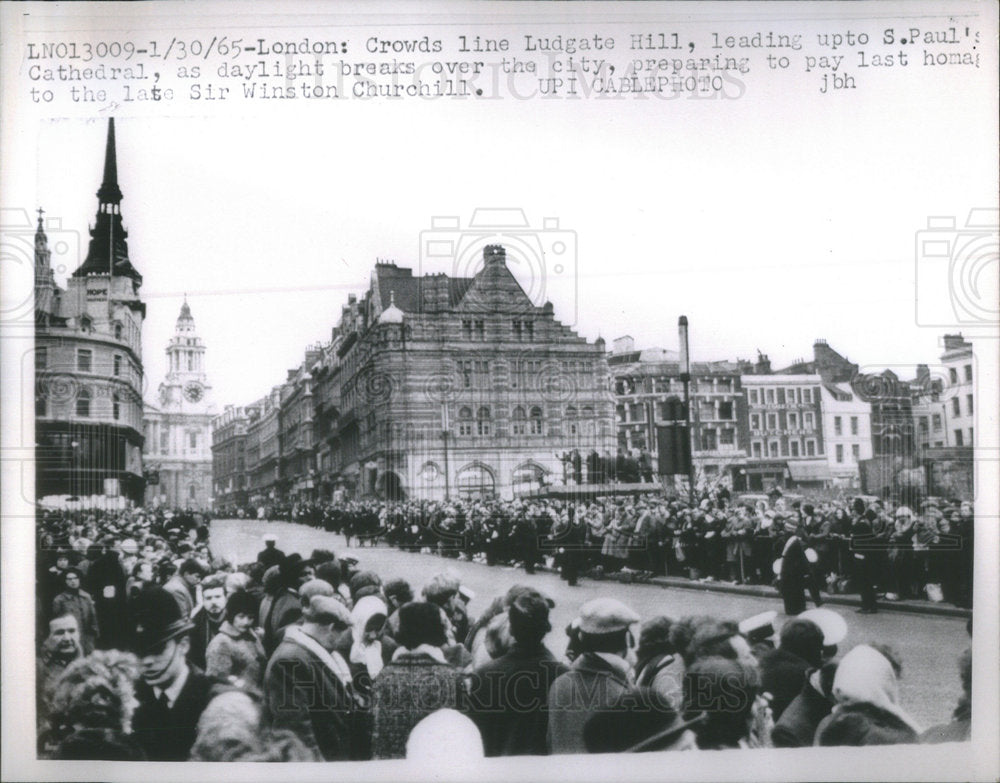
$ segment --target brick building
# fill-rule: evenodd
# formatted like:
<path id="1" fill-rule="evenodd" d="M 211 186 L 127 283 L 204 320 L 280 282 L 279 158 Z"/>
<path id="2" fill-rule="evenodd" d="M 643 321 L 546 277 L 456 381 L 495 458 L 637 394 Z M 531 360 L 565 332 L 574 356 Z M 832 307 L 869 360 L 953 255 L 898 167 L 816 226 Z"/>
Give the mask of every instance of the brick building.
<path id="1" fill-rule="evenodd" d="M 741 376 L 741 383 L 747 398 L 750 454 L 745 469 L 746 489 L 759 492 L 772 486 L 813 487 L 827 486 L 834 480 L 826 457 L 826 445 L 823 432 L 822 379 L 818 374 L 790 374 L 756 373 Z"/>
<path id="2" fill-rule="evenodd" d="M 742 389 L 740 364 L 726 361 L 692 362 L 690 383 L 692 460 L 695 466 L 695 486 L 738 485 L 740 472 L 748 456 L 746 400 Z M 614 384 L 618 448 L 630 454 L 646 449 L 650 452 L 656 470 L 659 458 L 656 431 L 667 421 L 670 400 L 684 400 L 679 359 L 676 353 L 660 349 L 635 350 L 631 336 L 615 339 L 608 361 Z"/>

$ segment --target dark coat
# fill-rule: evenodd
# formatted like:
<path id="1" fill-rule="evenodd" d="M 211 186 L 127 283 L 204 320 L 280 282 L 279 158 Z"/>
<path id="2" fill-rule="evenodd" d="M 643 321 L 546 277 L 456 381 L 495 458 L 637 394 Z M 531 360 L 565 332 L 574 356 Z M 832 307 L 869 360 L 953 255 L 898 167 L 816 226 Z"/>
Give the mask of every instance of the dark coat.
<path id="1" fill-rule="evenodd" d="M 801 691 L 778 718 L 772 731 L 772 742 L 775 747 L 808 747 L 813 745 L 817 727 L 820 723 L 832 711 L 832 703 L 806 681 Z"/>
<path id="2" fill-rule="evenodd" d="M 290 730 L 308 747 L 327 761 L 356 759 L 361 755 L 358 750 L 362 745 L 360 716 L 356 714 L 353 694 L 311 651 L 289 639 L 284 639 L 276 649 L 267 666 L 264 678 L 265 710 L 272 726 Z"/>
<path id="3" fill-rule="evenodd" d="M 372 756 L 377 759 L 404 758 L 409 733 L 418 722 L 431 713 L 443 708 L 465 710 L 466 692 L 461 671 L 420 652 L 405 651 L 383 669 L 375 679 L 372 690 Z"/>
<path id="4" fill-rule="evenodd" d="M 815 744 L 826 746 L 860 746 L 917 743 L 919 738 L 915 730 L 894 714 L 866 702 L 852 705 L 843 705 L 822 720 L 817 729 Z"/>
<path id="5" fill-rule="evenodd" d="M 215 695 L 225 690 L 225 685 L 192 666 L 187 680 L 173 705 L 166 710 L 157 702 L 154 690 L 140 678 L 137 682 L 135 689 L 139 705 L 133 717 L 133 736 L 150 761 L 187 761 L 196 738 L 198 720 L 207 705 Z"/>
<path id="6" fill-rule="evenodd" d="M 209 643 L 219 632 L 225 620 L 224 615 L 217 623 L 212 619 L 202 605 L 192 615 L 191 620 L 195 626 L 190 635 L 190 646 L 188 656 L 189 662 L 201 669 L 206 670 L 206 650 Z"/>
<path id="7" fill-rule="evenodd" d="M 772 698 L 770 703 L 774 720 L 777 721 L 788 706 L 801 692 L 811 665 L 798 656 L 781 649 L 774 649 L 762 655 L 759 661 L 761 676 L 762 690 L 771 694 Z"/>
<path id="8" fill-rule="evenodd" d="M 550 752 L 554 754 L 587 752 L 584 736 L 584 728 L 590 715 L 618 704 L 621 697 L 634 687 L 605 660 L 594 653 L 585 653 L 575 660 L 570 670 L 557 678 L 549 690 L 548 699 L 549 720 L 548 725 L 548 745 Z"/>
<path id="9" fill-rule="evenodd" d="M 194 610 L 195 604 L 193 595 L 191 589 L 180 574 L 176 573 L 168 580 L 164 583 L 163 588 L 171 594 L 177 603 L 183 618 L 190 618 Z"/>
<path id="10" fill-rule="evenodd" d="M 486 756 L 547 755 L 548 707 L 548 693 L 552 683 L 569 669 L 542 646 L 534 650 L 525 649 L 515 644 L 508 653 L 480 667 L 473 673 L 469 699 L 470 712 L 482 735 Z"/>
<path id="11" fill-rule="evenodd" d="M 266 569 L 278 565 L 285 559 L 285 554 L 281 549 L 266 547 L 257 554 L 257 562 L 261 563 Z"/>
<path id="12" fill-rule="evenodd" d="M 281 641 L 280 633 L 283 628 L 296 622 L 302 617 L 302 605 L 301 600 L 297 593 L 287 588 L 280 591 L 270 603 L 265 600 L 266 608 L 262 606 L 267 615 L 260 617 L 264 633 L 264 641 L 265 650 L 270 654 L 275 650 Z"/>

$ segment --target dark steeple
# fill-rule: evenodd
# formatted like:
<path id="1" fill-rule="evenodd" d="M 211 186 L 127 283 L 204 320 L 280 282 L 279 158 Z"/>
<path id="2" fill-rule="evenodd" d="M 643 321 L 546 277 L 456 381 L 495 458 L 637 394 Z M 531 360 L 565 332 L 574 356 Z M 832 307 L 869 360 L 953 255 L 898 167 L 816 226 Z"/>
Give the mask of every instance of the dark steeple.
<path id="1" fill-rule="evenodd" d="M 103 180 L 97 195 L 100 203 L 119 204 L 123 197 L 117 182 L 117 167 L 114 119 L 110 117 L 107 137 Z"/>
<path id="2" fill-rule="evenodd" d="M 109 121 L 103 179 L 97 194 L 99 202 L 95 225 L 90 231 L 91 238 L 86 259 L 82 265 L 73 273 L 73 277 L 85 277 L 91 275 L 129 276 L 137 286 L 141 285 L 142 277 L 129 261 L 126 239 L 127 233 L 123 227 L 120 206 L 123 196 L 118 185 L 114 122 L 112 117 Z"/>

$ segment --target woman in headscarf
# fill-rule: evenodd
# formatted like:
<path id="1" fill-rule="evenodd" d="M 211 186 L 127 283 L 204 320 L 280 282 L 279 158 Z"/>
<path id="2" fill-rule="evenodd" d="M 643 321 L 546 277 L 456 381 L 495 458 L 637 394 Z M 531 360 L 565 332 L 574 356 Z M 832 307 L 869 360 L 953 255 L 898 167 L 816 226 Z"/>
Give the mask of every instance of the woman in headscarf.
<path id="1" fill-rule="evenodd" d="M 873 647 L 859 644 L 840 661 L 834 678 L 832 693 L 835 704 L 832 713 L 818 725 L 815 741 L 815 745 L 836 746 L 853 746 L 914 743 L 918 742 L 920 727 L 899 703 L 897 676 L 892 664 L 887 657 Z"/>
<path id="2" fill-rule="evenodd" d="M 380 638 L 388 611 L 385 602 L 377 595 L 366 595 L 359 599 L 351 612 L 352 626 L 352 641 L 347 658 L 356 692 L 366 698 L 370 695 L 372 683 L 384 666 L 383 648 Z"/>

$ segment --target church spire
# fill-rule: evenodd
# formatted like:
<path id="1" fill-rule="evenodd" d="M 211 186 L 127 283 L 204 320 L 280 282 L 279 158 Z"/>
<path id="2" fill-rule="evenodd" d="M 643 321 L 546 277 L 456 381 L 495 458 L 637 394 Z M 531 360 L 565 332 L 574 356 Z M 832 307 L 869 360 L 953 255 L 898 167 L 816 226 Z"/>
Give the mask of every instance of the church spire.
<path id="1" fill-rule="evenodd" d="M 136 287 L 141 285 L 142 277 L 130 262 L 126 240 L 127 234 L 123 226 L 120 205 L 123 196 L 117 181 L 117 165 L 114 120 L 109 118 L 105 157 L 103 181 L 97 193 L 99 202 L 95 225 L 90 231 L 91 238 L 86 259 L 82 265 L 73 273 L 73 277 L 86 277 L 92 275 L 122 276 L 131 278 Z"/>
<path id="2" fill-rule="evenodd" d="M 101 204 L 119 204 L 123 197 L 117 181 L 117 166 L 114 121 L 113 116 L 109 121 L 106 144 L 103 180 L 97 195 Z"/>

